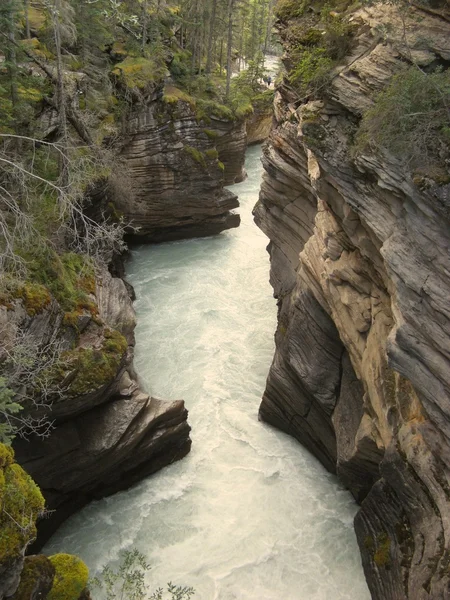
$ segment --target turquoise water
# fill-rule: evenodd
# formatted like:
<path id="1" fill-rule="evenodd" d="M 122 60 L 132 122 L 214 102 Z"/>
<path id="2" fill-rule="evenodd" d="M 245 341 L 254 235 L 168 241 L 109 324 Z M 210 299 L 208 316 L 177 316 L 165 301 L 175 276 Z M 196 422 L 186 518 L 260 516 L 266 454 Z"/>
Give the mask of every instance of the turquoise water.
<path id="1" fill-rule="evenodd" d="M 350 495 L 292 438 L 258 421 L 257 414 L 273 352 L 273 334 L 276 324 L 276 307 L 269 284 L 269 264 L 266 238 L 252 222 L 251 210 L 257 199 L 261 176 L 260 147 L 252 147 L 247 153 L 248 180 L 231 187 L 240 196 L 242 227 L 211 238 L 193 240 L 136 248 L 126 272 L 136 291 L 137 330 L 136 367 L 147 390 L 157 397 L 186 400 L 193 443 L 190 455 L 130 489 L 90 505 L 66 522 L 46 547 L 47 552 L 63 551 L 79 553 L 94 572 L 105 564 L 114 565 L 121 550 L 137 547 L 153 566 L 147 579 L 153 589 L 170 581 L 195 587 L 197 600 L 369 600 L 352 525 L 356 507 Z"/>

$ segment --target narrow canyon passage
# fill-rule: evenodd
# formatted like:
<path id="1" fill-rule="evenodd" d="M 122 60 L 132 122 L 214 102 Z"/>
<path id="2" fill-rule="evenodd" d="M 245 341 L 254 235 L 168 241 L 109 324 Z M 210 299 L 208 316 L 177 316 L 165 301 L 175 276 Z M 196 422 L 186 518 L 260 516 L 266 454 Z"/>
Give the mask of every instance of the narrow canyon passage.
<path id="1" fill-rule="evenodd" d="M 90 505 L 66 522 L 45 548 L 46 554 L 59 551 L 79 553 L 94 573 L 104 564 L 114 565 L 121 549 L 139 548 L 153 565 L 148 577 L 152 590 L 170 581 L 196 588 L 196 600 L 368 600 L 370 596 L 365 583 L 352 523 L 356 507 L 351 497 L 296 441 L 258 421 L 257 414 L 273 352 L 273 335 L 276 323 L 276 307 L 269 281 L 269 259 L 266 251 L 267 239 L 252 222 L 251 210 L 257 199 L 262 170 L 259 146 L 247 151 L 248 180 L 231 188 L 240 196 L 242 226 L 215 237 L 136 248 L 128 268 L 128 278 L 136 289 L 137 330 L 136 368 L 147 390 L 155 397 L 186 400 L 193 441 L 191 454 L 129 490 Z"/>

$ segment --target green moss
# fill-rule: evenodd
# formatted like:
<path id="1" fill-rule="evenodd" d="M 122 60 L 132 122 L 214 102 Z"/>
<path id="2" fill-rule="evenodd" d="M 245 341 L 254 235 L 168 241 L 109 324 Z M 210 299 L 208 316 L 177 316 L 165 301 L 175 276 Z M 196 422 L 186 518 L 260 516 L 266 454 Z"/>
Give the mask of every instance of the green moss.
<path id="1" fill-rule="evenodd" d="M 46 594 L 50 591 L 55 573 L 55 568 L 47 557 L 43 555 L 38 555 L 34 556 L 29 556 L 25 558 L 24 567 L 21 574 L 19 587 L 15 593 L 10 600 L 29 600 L 34 597 L 46 597 Z M 36 590 L 39 594 L 36 596 Z"/>
<path id="2" fill-rule="evenodd" d="M 7 446 L 3 444 L 0 444 L 0 469 L 4 469 L 9 466 L 14 462 L 14 453 L 11 447 Z"/>
<path id="3" fill-rule="evenodd" d="M 71 351 L 66 352 L 63 356 L 63 366 L 59 366 L 54 378 L 61 380 L 70 375 L 71 380 L 67 392 L 72 397 L 82 395 L 94 391 L 111 382 L 116 377 L 129 344 L 121 333 L 115 330 L 107 329 L 104 333 L 104 340 L 101 348 L 85 348 L 79 347 Z"/>
<path id="4" fill-rule="evenodd" d="M 42 285 L 34 283 L 26 283 L 17 289 L 17 297 L 22 299 L 27 313 L 31 316 L 41 313 L 51 302 L 51 297 L 47 288 Z"/>
<path id="5" fill-rule="evenodd" d="M 193 147 L 189 146 L 184 146 L 184 150 L 193 160 L 199 164 L 204 168 L 206 168 L 206 163 L 204 154 L 199 150 Z"/>
<path id="6" fill-rule="evenodd" d="M 55 576 L 52 588 L 47 596 L 47 600 L 78 600 L 83 591 L 87 585 L 89 574 L 88 568 L 82 560 L 75 556 L 67 554 L 57 554 L 49 557 L 49 559 L 55 569 Z"/>
<path id="7" fill-rule="evenodd" d="M 164 89 L 164 93 L 162 98 L 165 103 L 170 104 L 175 104 L 179 102 L 179 101 L 188 103 L 193 109 L 195 106 L 195 99 L 191 96 L 185 92 L 175 86 L 167 85 Z"/>
<path id="8" fill-rule="evenodd" d="M 36 537 L 36 520 L 43 510 L 44 506 L 44 500 L 38 487 L 25 471 L 13 461 L 13 451 L 7 446 L 0 444 L 0 504 L 0 563 L 21 555 L 23 548 Z"/>
<path id="9" fill-rule="evenodd" d="M 92 261 L 85 256 L 70 252 L 59 255 L 51 249 L 36 249 L 35 253 L 28 253 L 26 257 L 30 273 L 29 278 L 45 287 L 56 299 L 65 311 L 72 311 L 87 303 L 93 304 L 87 295 L 95 293 L 95 274 Z"/>
<path id="10" fill-rule="evenodd" d="M 382 533 L 377 536 L 376 550 L 373 557 L 375 564 L 379 567 L 388 567 L 391 559 L 390 556 L 391 541 L 387 533 Z"/>
<path id="11" fill-rule="evenodd" d="M 216 101 L 211 100 L 197 99 L 196 106 L 196 112 L 198 120 L 204 120 L 209 123 L 210 118 L 214 117 L 225 120 L 233 121 L 235 117 L 231 108 L 227 106 Z"/>
<path id="12" fill-rule="evenodd" d="M 28 15 L 29 23 L 31 28 L 38 31 L 44 28 L 46 21 L 46 17 L 45 10 L 43 6 L 35 6 L 31 5 L 28 9 Z"/>
<path id="13" fill-rule="evenodd" d="M 217 159 L 218 157 L 218 153 L 217 149 L 213 148 L 214 149 L 209 149 L 204 152 L 204 155 L 208 158 L 213 159 Z"/>
<path id="14" fill-rule="evenodd" d="M 163 75 L 162 66 L 155 60 L 148 58 L 127 56 L 125 59 L 114 67 L 111 72 L 122 80 L 126 87 L 130 89 L 144 89 L 148 83 L 157 79 Z"/>
<path id="15" fill-rule="evenodd" d="M 219 133 L 213 130 L 207 129 L 206 128 L 202 130 L 209 139 L 213 140 L 218 138 L 219 137 Z"/>
<path id="16" fill-rule="evenodd" d="M 219 161 L 218 162 L 218 167 L 222 170 L 220 171 L 224 171 L 225 170 L 225 166 L 223 162 Z"/>

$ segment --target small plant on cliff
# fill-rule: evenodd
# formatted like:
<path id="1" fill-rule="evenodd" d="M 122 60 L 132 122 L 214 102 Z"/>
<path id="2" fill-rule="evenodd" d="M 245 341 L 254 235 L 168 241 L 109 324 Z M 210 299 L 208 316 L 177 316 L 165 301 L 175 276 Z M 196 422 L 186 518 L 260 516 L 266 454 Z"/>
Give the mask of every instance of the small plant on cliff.
<path id="1" fill-rule="evenodd" d="M 375 100 L 374 106 L 365 113 L 356 141 L 356 148 L 358 152 L 372 146 L 385 148 L 414 168 L 419 167 L 430 167 L 442 171 L 448 170 L 450 158 L 450 71 L 437 70 L 432 73 L 425 73 L 415 65 L 394 77 L 389 85 Z"/>
<path id="2" fill-rule="evenodd" d="M 131 551 L 124 551 L 122 554 L 120 564 L 116 571 L 107 566 L 104 567 L 99 577 L 94 578 L 90 583 L 90 588 L 99 588 L 105 591 L 106 596 L 106 600 L 184 600 L 188 600 L 194 595 L 194 588 L 183 586 L 176 586 L 172 583 L 168 583 L 166 591 L 161 588 L 151 593 L 148 591 L 148 587 L 145 582 L 145 577 L 151 566 L 146 561 L 144 556 L 139 550 L 135 549 Z"/>

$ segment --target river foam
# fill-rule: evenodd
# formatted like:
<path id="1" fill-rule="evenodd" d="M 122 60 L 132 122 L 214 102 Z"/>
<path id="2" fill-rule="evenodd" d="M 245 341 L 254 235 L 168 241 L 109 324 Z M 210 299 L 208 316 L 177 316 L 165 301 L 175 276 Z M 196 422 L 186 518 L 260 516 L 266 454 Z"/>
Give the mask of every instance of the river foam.
<path id="1" fill-rule="evenodd" d="M 146 388 L 156 397 L 185 399 L 189 412 L 193 443 L 191 454 L 129 490 L 91 504 L 64 524 L 46 547 L 47 552 L 63 551 L 79 553 L 95 573 L 104 563 L 114 566 L 121 550 L 136 547 L 145 554 L 152 566 L 148 579 L 152 589 L 171 581 L 196 588 L 196 600 L 368 600 L 370 596 L 365 583 L 352 524 L 356 508 L 349 493 L 296 441 L 258 421 L 257 413 L 273 351 L 273 334 L 276 324 L 276 308 L 269 284 L 269 265 L 265 238 L 252 222 L 251 210 L 257 199 L 261 175 L 260 148 L 252 147 L 247 154 L 248 180 L 231 188 L 240 195 L 242 226 L 215 237 L 136 248 L 127 270 L 137 295 L 136 368 Z"/>

